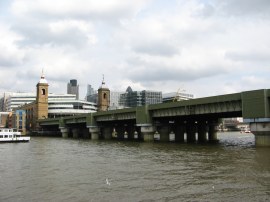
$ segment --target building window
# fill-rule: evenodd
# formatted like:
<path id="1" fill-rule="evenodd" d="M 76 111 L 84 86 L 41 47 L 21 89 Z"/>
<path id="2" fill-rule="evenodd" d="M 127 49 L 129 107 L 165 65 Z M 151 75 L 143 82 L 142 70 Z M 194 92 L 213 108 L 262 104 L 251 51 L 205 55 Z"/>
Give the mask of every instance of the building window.
<path id="1" fill-rule="evenodd" d="M 107 94 L 105 92 L 103 95 L 103 99 L 107 99 Z"/>
<path id="2" fill-rule="evenodd" d="M 45 91 L 46 93 L 45 89 L 42 89 L 42 95 L 45 95 Z"/>

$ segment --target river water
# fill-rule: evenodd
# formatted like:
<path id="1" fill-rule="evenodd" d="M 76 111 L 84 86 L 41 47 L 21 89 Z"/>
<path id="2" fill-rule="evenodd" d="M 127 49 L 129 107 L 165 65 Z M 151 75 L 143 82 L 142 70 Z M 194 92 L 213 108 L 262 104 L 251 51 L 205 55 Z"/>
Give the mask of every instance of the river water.
<path id="1" fill-rule="evenodd" d="M 33 137 L 29 143 L 14 143 L 0 144 L 0 201 L 8 202 L 25 201 L 82 201 L 143 201 L 147 202 L 156 201 L 270 201 L 270 148 L 256 148 L 254 144 L 254 136 L 250 134 L 242 134 L 238 132 L 227 132 L 218 134 L 220 140 L 219 144 L 205 144 L 153 143 L 117 141 L 69 139 L 46 137 Z"/>

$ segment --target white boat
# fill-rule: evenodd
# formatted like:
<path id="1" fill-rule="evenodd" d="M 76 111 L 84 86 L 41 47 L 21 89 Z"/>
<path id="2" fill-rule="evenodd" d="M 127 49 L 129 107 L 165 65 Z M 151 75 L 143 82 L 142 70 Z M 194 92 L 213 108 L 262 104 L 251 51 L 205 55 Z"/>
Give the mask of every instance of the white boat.
<path id="1" fill-rule="evenodd" d="M 0 128 L 0 143 L 9 142 L 28 142 L 30 141 L 30 137 L 29 136 L 21 135 L 21 132 L 17 132 L 12 129 L 8 128 Z"/>

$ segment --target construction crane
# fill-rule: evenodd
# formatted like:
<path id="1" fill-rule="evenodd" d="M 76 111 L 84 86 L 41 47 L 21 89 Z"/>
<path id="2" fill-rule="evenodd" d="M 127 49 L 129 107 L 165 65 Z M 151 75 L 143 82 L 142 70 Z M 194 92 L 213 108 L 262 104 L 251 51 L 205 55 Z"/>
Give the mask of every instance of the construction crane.
<path id="1" fill-rule="evenodd" d="M 179 88 L 176 93 L 175 98 L 174 96 L 173 102 L 179 101 L 178 100 L 179 95 L 180 97 L 180 92 L 185 92 L 185 91 L 183 88 L 181 91 L 181 88 Z"/>

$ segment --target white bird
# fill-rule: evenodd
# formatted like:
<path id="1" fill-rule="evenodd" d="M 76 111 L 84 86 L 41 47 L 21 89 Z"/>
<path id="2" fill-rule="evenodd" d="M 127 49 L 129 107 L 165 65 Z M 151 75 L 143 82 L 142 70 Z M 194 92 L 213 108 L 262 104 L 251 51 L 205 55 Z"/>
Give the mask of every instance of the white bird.
<path id="1" fill-rule="evenodd" d="M 109 185 L 110 185 L 110 183 L 107 177 L 106 180 L 106 184 Z"/>

